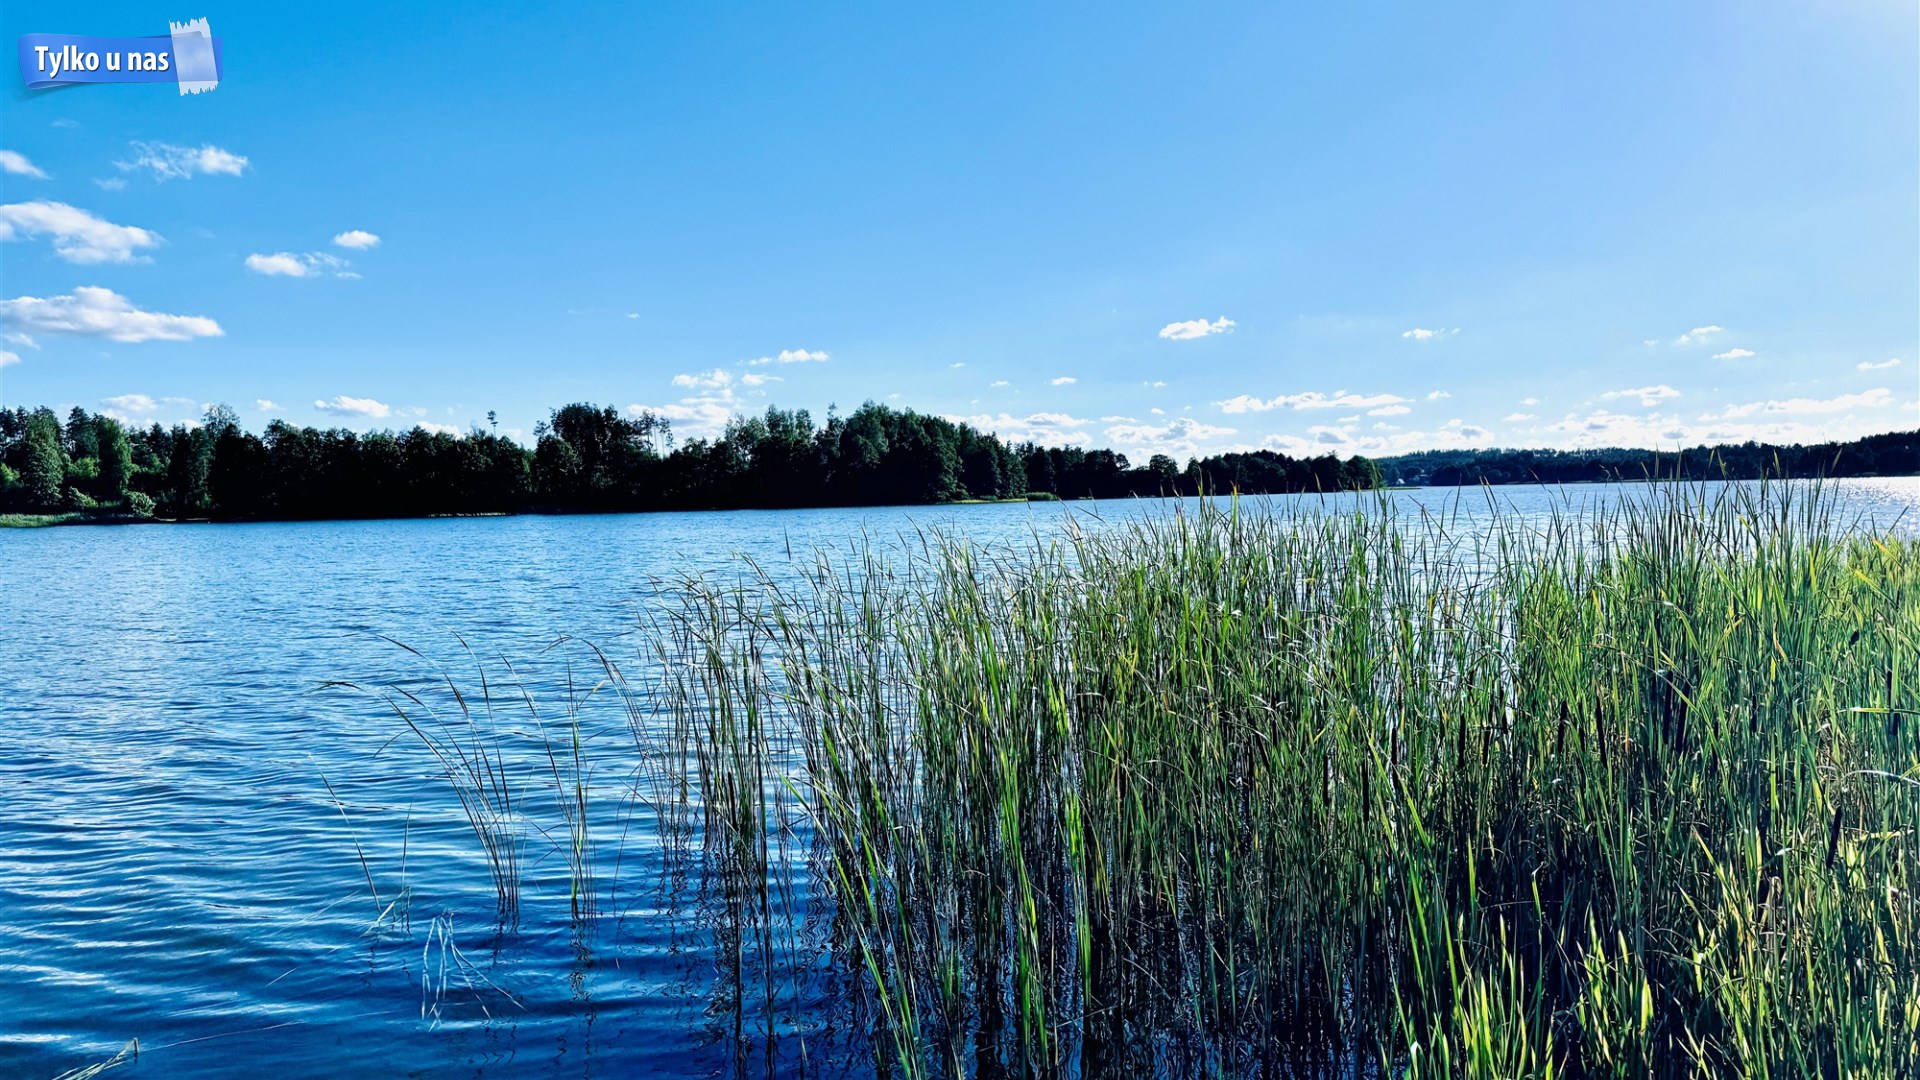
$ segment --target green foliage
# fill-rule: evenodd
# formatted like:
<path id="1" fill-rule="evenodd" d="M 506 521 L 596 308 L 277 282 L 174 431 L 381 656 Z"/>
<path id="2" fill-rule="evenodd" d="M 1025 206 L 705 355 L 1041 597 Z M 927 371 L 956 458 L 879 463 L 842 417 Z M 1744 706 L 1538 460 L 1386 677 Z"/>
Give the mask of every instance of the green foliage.
<path id="1" fill-rule="evenodd" d="M 131 443 L 121 425 L 111 417 L 97 416 L 94 420 L 94 438 L 98 460 L 99 481 L 97 489 L 100 498 L 115 503 L 123 501 L 127 496 L 134 467 Z"/>
<path id="2" fill-rule="evenodd" d="M 902 552 L 820 560 L 797 587 L 764 573 L 738 588 L 694 584 L 661 633 L 668 720 L 696 761 L 680 790 L 706 814 L 706 848 L 731 910 L 722 941 L 756 941 L 801 969 L 849 965 L 877 1059 L 894 1075 L 1639 1077 L 1911 1076 L 1920 1064 L 1920 738 L 1914 657 L 1920 654 L 1920 544 L 1846 535 L 1807 489 L 1656 486 L 1596 515 L 1473 523 L 1480 543 L 1460 545 L 1461 521 L 1399 518 L 1388 500 L 1276 515 L 1215 505 L 1007 551 L 934 535 Z M 831 891 L 819 939 L 775 945 L 796 873 Z M 803 813 L 815 831 L 808 864 L 781 858 L 788 823 Z M 791 1007 L 768 990 L 768 1023 Z"/>
<path id="3" fill-rule="evenodd" d="M 64 495 L 63 504 L 66 509 L 74 511 L 83 511 L 95 509 L 98 504 L 92 497 L 78 487 L 68 487 Z"/>
<path id="4" fill-rule="evenodd" d="M 57 420 L 51 410 L 40 409 L 33 412 L 24 424 L 21 479 L 25 503 L 29 509 L 49 510 L 58 508 L 61 504 L 68 463 Z"/>
<path id="5" fill-rule="evenodd" d="M 150 518 L 154 516 L 156 509 L 155 499 L 143 492 L 134 491 L 126 496 L 126 510 L 132 515 L 142 518 Z"/>

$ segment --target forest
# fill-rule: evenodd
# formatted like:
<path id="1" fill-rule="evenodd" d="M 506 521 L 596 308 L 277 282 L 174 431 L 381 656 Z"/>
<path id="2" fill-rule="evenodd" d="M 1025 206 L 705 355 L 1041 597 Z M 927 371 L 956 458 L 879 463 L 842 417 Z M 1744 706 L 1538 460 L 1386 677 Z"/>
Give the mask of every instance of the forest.
<path id="1" fill-rule="evenodd" d="M 1678 455 L 1626 449 L 1434 451 L 1373 460 L 1359 456 L 1296 459 L 1270 450 L 1226 453 L 1180 462 L 1159 453 L 1140 466 L 1113 450 L 1008 442 L 963 423 L 870 402 L 818 425 L 807 411 L 770 407 L 762 416 L 736 417 L 718 437 L 675 441 L 667 419 L 578 402 L 554 410 L 536 429 L 532 448 L 480 425 L 459 436 L 418 426 L 401 432 L 311 428 L 276 420 L 254 435 L 228 406 L 211 406 L 199 423 L 140 427 L 74 407 L 63 420 L 50 408 L 0 410 L 0 515 L 66 515 L 78 519 L 242 520 L 401 517 L 461 514 L 908 505 L 974 500 L 1116 498 L 1215 493 L 1269 494 L 1373 489 L 1380 486 L 1590 482 L 1661 477 L 1858 476 L 1920 473 L 1920 432 L 1889 433 L 1842 444 L 1701 447 Z"/>
<path id="2" fill-rule="evenodd" d="M 400 432 L 317 429 L 272 420 L 258 436 L 244 428 L 231 408 L 213 405 L 199 423 L 140 428 L 75 407 L 63 421 L 50 408 L 0 410 L 0 513 L 90 517 L 244 520 L 397 517 L 458 514 L 933 504 L 965 500 L 1115 498 L 1220 490 L 1267 493 L 1364 489 L 1378 486 L 1378 472 L 1365 457 L 1294 459 L 1270 452 L 1226 455 L 1180 464 L 1162 454 L 1137 467 L 1113 450 L 1015 444 L 940 417 L 870 403 L 818 425 L 807 411 L 770 408 L 761 416 L 735 418 L 719 437 L 674 441 L 669 422 L 655 414 L 584 404 L 562 406 L 536 427 L 533 448 L 480 426 L 458 436 L 419 427 Z"/>
<path id="3" fill-rule="evenodd" d="M 1444 486 L 1521 483 L 1552 484 L 1636 480 L 1651 477 L 1699 479 L 1757 479 L 1763 476 L 1809 477 L 1814 476 L 1849 477 L 1912 475 L 1920 472 L 1920 430 L 1873 435 L 1849 442 L 1834 441 L 1809 445 L 1739 444 L 1697 447 L 1676 453 L 1616 448 L 1581 450 L 1437 450 L 1376 459 L 1385 484 L 1392 486 Z"/>

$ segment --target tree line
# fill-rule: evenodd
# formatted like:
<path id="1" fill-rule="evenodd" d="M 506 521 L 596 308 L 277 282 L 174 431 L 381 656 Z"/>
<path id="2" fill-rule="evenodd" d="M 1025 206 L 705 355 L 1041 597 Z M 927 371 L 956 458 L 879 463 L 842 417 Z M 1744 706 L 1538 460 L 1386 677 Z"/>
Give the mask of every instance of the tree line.
<path id="1" fill-rule="evenodd" d="M 1920 472 L 1920 430 L 1873 435 L 1846 442 L 1782 445 L 1754 442 L 1698 447 L 1678 453 L 1616 448 L 1584 450 L 1436 450 L 1377 459 L 1383 481 L 1392 486 L 1447 486 L 1488 484 L 1604 482 L 1650 478 L 1709 479 L 1758 479 L 1762 477 L 1857 477 L 1913 475 Z"/>
<path id="2" fill-rule="evenodd" d="M 1160 453 L 1139 467 L 1114 450 L 1008 442 L 963 423 L 870 402 L 818 425 L 807 410 L 768 409 L 763 415 L 736 417 L 718 437 L 675 441 L 667 419 L 578 402 L 559 408 L 537 426 L 532 448 L 479 425 L 460 436 L 423 428 L 363 433 L 271 421 L 259 435 L 244 428 L 231 408 L 214 405 L 197 424 L 135 426 L 76 407 L 62 420 L 51 408 L 0 410 L 0 511 L 45 514 L 67 512 L 181 519 L 304 519 L 490 513 L 818 507 L 939 503 L 971 499 L 1118 498 L 1235 490 L 1255 494 L 1367 489 L 1379 485 L 1380 473 L 1365 457 L 1296 459 L 1269 451 L 1217 455 L 1180 464 Z"/>

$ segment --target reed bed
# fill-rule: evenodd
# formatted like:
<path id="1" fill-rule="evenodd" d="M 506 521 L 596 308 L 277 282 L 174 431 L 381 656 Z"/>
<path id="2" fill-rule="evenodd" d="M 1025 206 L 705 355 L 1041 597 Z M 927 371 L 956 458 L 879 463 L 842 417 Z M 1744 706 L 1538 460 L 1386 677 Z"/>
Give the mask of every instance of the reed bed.
<path id="1" fill-rule="evenodd" d="M 1364 497 L 1283 513 L 1226 503 L 996 549 L 930 533 L 903 552 L 819 556 L 804 576 L 755 570 L 734 587 L 692 582 L 654 634 L 664 672 L 650 729 L 679 751 L 680 791 L 699 811 L 680 820 L 726 906 L 738 986 L 759 980 L 768 1031 L 802 999 L 795 971 L 834 969 L 877 1072 L 898 1076 L 1911 1076 L 1920 1060 L 1920 992 L 1913 881 L 1920 859 L 1915 645 L 1920 644 L 1920 547 L 1849 529 L 1811 487 L 1654 485 L 1608 508 L 1571 508 L 1550 520 L 1408 516 Z M 796 899 L 795 876 L 808 874 L 815 911 Z"/>

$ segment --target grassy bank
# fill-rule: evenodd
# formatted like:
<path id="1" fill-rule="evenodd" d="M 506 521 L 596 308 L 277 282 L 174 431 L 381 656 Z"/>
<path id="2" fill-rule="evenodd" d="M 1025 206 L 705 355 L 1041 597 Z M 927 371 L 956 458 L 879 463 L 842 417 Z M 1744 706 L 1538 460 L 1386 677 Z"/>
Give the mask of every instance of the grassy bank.
<path id="1" fill-rule="evenodd" d="M 610 661 L 603 681 L 631 711 L 644 803 L 677 882 L 701 882 L 733 1011 L 736 1038 L 856 1039 L 886 1076 L 1910 1076 L 1920 1058 L 1914 879 L 1920 866 L 1920 703 L 1914 691 L 1920 630 L 1920 545 L 1851 533 L 1808 486 L 1721 489 L 1662 483 L 1609 507 L 1542 520 L 1409 517 L 1373 496 L 1248 515 L 1230 503 L 997 549 L 930 534 L 902 552 L 828 557 L 728 586 L 690 581 L 652 629 L 659 684 L 630 688 Z M 578 897 L 594 890 L 577 728 L 548 748 Z M 474 800 L 491 813 L 506 770 L 460 701 Z M 501 824 L 483 812 L 473 827 L 492 853 Z"/>

